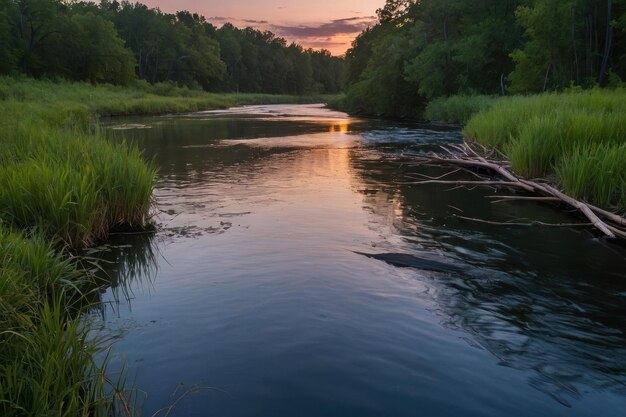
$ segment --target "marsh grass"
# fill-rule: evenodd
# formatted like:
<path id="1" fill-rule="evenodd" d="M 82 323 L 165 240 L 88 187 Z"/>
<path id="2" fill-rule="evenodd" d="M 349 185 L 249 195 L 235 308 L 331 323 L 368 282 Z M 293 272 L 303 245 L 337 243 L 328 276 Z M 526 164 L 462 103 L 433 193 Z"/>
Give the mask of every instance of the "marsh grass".
<path id="1" fill-rule="evenodd" d="M 83 85 L 49 83 L 44 81 L 1 79 L 0 84 L 0 181 L 0 348 L 0 416 L 79 416 L 110 415 L 115 403 L 111 395 L 117 388 L 104 377 L 106 362 L 96 363 L 94 358 L 104 347 L 105 340 L 93 336 L 91 326 L 80 317 L 96 284 L 91 273 L 79 267 L 70 253 L 107 237 L 109 232 L 118 229 L 142 229 L 147 223 L 156 176 L 156 168 L 144 159 L 138 149 L 125 144 L 114 144 L 106 140 L 97 125 L 98 105 L 109 105 L 115 97 L 111 91 Z M 120 107 L 126 106 L 123 93 L 119 92 Z"/>
<path id="2" fill-rule="evenodd" d="M 12 103 L 12 105 L 26 102 L 29 112 L 36 103 L 38 108 L 54 106 L 55 110 L 45 116 L 55 125 L 65 124 L 69 118 L 77 117 L 81 123 L 86 119 L 91 123 L 90 117 L 96 115 L 100 117 L 123 115 L 173 113 L 226 108 L 238 105 L 271 104 L 298 104 L 325 103 L 337 97 L 332 95 L 308 95 L 300 96 L 251 93 L 211 93 L 178 87 L 170 83 L 160 83 L 153 85 L 140 81 L 125 87 L 105 84 L 97 85 L 75 82 L 36 80 L 27 78 L 0 77 L 0 104 Z"/>
<path id="3" fill-rule="evenodd" d="M 0 218 L 13 226 L 25 229 L 35 228 L 51 238 L 62 240 L 69 247 L 80 248 L 106 238 L 109 231 L 120 228 L 138 229 L 144 226 L 148 217 L 156 172 L 153 165 L 145 161 L 137 149 L 124 144 L 112 144 L 98 134 L 88 134 L 77 129 L 65 129 L 40 127 L 27 130 L 19 127 L 5 137 L 5 150 L 0 152 L 0 159 L 4 162 L 0 168 Z"/>
<path id="4" fill-rule="evenodd" d="M 626 143 L 619 145 L 601 144 L 597 146 L 580 145 L 561 159 L 556 167 L 556 171 L 563 185 L 573 196 L 587 200 L 591 200 L 602 206 L 616 205 L 622 208 L 626 207 Z"/>
<path id="5" fill-rule="evenodd" d="M 471 117 L 480 112 L 487 110 L 493 106 L 497 99 L 496 97 L 484 95 L 458 95 L 460 96 L 442 97 L 436 98 L 428 103 L 423 116 L 426 120 L 434 122 L 441 122 L 461 125 L 466 123 Z"/>
<path id="6" fill-rule="evenodd" d="M 605 207 L 625 210 L 624 190 L 626 186 L 625 169 L 623 164 L 626 139 L 626 90 L 607 90 L 574 91 L 524 97 L 509 97 L 498 99 L 490 109 L 480 112 L 470 119 L 464 129 L 465 136 L 486 146 L 492 146 L 503 152 L 510 158 L 514 170 L 520 174 L 532 178 L 543 177 L 554 178 L 567 193 Z"/>
<path id="7" fill-rule="evenodd" d="M 3 400 L 3 416 L 22 415 L 86 416 L 93 415 L 105 415 L 112 406 L 107 397 L 108 386 L 96 375 L 102 372 L 102 365 L 94 363 L 93 357 L 101 348 L 99 343 L 90 337 L 87 327 L 77 319 L 67 319 L 64 310 L 64 296 L 60 295 L 41 305 L 40 309 L 33 314 L 34 325 L 19 329 L 9 347 L 3 354 L 2 372 L 0 388 L 0 396 Z"/>
<path id="8" fill-rule="evenodd" d="M 102 378 L 107 363 L 96 364 L 93 359 L 95 354 L 105 349 L 106 340 L 91 336 L 89 326 L 78 316 L 81 310 L 76 306 L 82 298 L 80 292 L 88 289 L 91 282 L 90 275 L 77 267 L 72 257 L 60 251 L 41 234 L 25 235 L 21 233 L 12 232 L 0 224 L 0 347 L 0 416 L 69 416 L 108 415 L 113 406 L 107 394 L 115 387 L 112 382 Z"/>

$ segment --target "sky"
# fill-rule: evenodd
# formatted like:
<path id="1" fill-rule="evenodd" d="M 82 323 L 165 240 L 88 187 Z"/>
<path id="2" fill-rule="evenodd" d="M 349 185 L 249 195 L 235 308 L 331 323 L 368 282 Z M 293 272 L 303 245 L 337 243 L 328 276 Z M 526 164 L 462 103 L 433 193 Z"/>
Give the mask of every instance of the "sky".
<path id="1" fill-rule="evenodd" d="M 263 30 L 270 30 L 282 38 L 301 44 L 304 48 L 327 49 L 334 55 L 342 55 L 349 48 L 352 41 L 361 31 L 374 23 L 376 10 L 385 4 L 385 0 L 139 0 L 143 3 L 169 13 L 181 10 L 188 10 L 205 16 L 208 21 L 219 27 L 228 21 L 238 27 L 250 26 Z"/>

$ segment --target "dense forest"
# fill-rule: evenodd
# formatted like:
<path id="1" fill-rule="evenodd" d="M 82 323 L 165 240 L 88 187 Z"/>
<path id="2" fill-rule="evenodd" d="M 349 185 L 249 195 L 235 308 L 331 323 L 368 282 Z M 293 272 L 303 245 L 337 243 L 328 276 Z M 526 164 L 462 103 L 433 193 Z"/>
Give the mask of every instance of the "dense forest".
<path id="1" fill-rule="evenodd" d="M 378 12 L 379 22 L 358 36 L 347 53 L 345 84 L 348 94 L 344 104 L 347 110 L 365 113 L 394 116 L 420 116 L 427 102 L 437 97 L 459 94 L 522 94 L 562 90 L 568 87 L 616 86 L 626 79 L 626 0 L 388 0 Z"/>
<path id="2" fill-rule="evenodd" d="M 197 14 L 186 11 L 168 14 L 139 3 L 103 0 L 98 4 L 91 2 L 51 0 L 0 0 L 0 74 L 24 74 L 28 76 L 111 83 L 124 85 L 137 79 L 151 83 L 172 82 L 178 85 L 210 91 L 253 92 L 284 94 L 335 93 L 339 91 L 343 62 L 341 58 L 334 57 L 327 51 L 314 51 L 286 41 L 270 32 L 250 28 L 240 29 L 228 24 L 217 28 Z"/>
<path id="3" fill-rule="evenodd" d="M 346 110 L 377 115 L 420 117 L 427 103 L 438 97 L 460 94 L 521 94 L 562 90 L 569 87 L 616 86 L 626 79 L 626 0 L 387 0 L 378 11 L 378 22 L 359 35 L 343 59 L 324 51 L 305 49 L 270 32 L 226 24 L 218 28 L 199 15 L 186 11 L 168 14 L 139 3 L 102 0 L 98 3 L 78 1 L 46 0 L 0 0 L 0 74 L 24 74 L 28 76 L 122 84 L 142 80 L 152 84 L 166 82 L 208 91 L 295 94 L 348 92 L 343 104 Z"/>

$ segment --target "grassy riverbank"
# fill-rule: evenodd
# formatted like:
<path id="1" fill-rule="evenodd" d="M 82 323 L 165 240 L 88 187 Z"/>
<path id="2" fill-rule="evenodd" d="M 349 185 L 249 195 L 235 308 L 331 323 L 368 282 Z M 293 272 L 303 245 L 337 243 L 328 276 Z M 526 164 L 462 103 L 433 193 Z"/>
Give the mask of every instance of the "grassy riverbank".
<path id="1" fill-rule="evenodd" d="M 474 97 L 454 97 L 433 102 L 426 114 L 430 119 L 456 123 L 465 123 L 464 136 L 486 146 L 497 148 L 510 159 L 514 171 L 528 178 L 546 178 L 560 185 L 568 194 L 601 206 L 622 211 L 626 208 L 626 90 L 594 90 L 526 96 L 496 98 Z"/>
<path id="2" fill-rule="evenodd" d="M 102 344 L 88 337 L 90 326 L 81 320 L 78 306 L 82 292 L 93 287 L 92 275 L 79 267 L 70 254 L 107 238 L 110 231 L 140 229 L 148 225 L 156 168 L 143 159 L 140 151 L 130 145 L 107 142 L 98 126 L 98 118 L 103 116 L 179 112 L 224 108 L 242 104 L 318 102 L 327 98 L 236 94 L 220 95 L 179 88 L 166 84 L 151 86 L 140 82 L 129 88 L 79 83 L 40 81 L 29 79 L 0 78 L 0 240 L 0 416 L 46 415 L 63 416 L 111 415 L 111 385 L 103 377 L 102 370 L 93 361 L 93 355 L 104 348 Z"/>
<path id="3" fill-rule="evenodd" d="M 489 109 L 497 102 L 498 98 L 496 97 L 484 95 L 458 95 L 460 96 L 442 97 L 438 98 L 428 103 L 424 112 L 423 118 L 430 121 L 450 124 L 463 125 L 467 123 L 475 114 Z"/>
<path id="4" fill-rule="evenodd" d="M 327 102 L 337 96 L 330 95 L 309 95 L 301 96 L 241 93 L 218 94 L 178 87 L 168 83 L 160 83 L 153 85 L 139 81 L 127 87 L 108 85 L 93 85 L 86 83 L 45 81 L 26 78 L 18 79 L 7 77 L 0 77 L 0 103 L 4 106 L 10 103 L 26 103 L 31 107 L 54 107 L 57 117 L 63 117 L 69 113 L 76 113 L 81 117 L 87 115 L 110 116 L 144 114 L 156 114 L 218 109 L 242 105 L 269 104 L 301 104 Z"/>
<path id="5" fill-rule="evenodd" d="M 80 289 L 86 288 L 89 283 L 89 274 L 81 271 L 67 254 L 60 251 L 39 234 L 29 236 L 0 229 L 0 348 L 0 413 L 4 416 L 85 416 L 90 415 L 107 416 L 114 406 L 108 398 L 112 385 L 105 382 L 102 367 L 94 362 L 94 354 L 102 350 L 102 343 L 89 336 L 89 326 L 75 317 L 80 308 L 74 308 Z"/>
<path id="6" fill-rule="evenodd" d="M 98 90 L 66 83 L 57 84 L 27 80 L 1 79 L 0 84 L 0 197 L 0 368 L 0 414 L 4 416 L 49 415 L 108 415 L 112 403 L 106 397 L 111 388 L 102 377 L 100 369 L 93 361 L 93 355 L 104 347 L 89 337 L 89 326 L 80 320 L 76 305 L 82 294 L 93 282 L 90 274 L 77 266 L 69 254 L 104 238 L 114 229 L 141 229 L 147 224 L 156 170 L 144 160 L 138 150 L 123 144 L 112 144 L 104 139 L 96 124 L 98 102 L 93 97 Z"/>

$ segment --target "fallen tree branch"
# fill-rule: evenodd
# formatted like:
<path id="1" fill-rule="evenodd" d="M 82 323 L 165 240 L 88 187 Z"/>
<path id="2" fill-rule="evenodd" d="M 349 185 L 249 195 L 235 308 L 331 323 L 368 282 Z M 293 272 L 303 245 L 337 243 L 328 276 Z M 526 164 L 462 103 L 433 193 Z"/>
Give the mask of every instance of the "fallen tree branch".
<path id="1" fill-rule="evenodd" d="M 486 175 L 481 176 L 485 180 L 451 180 L 431 179 L 406 183 L 415 185 L 424 184 L 443 184 L 461 186 L 479 186 L 502 187 L 518 189 L 534 195 L 530 196 L 493 196 L 489 198 L 498 198 L 498 201 L 515 200 L 558 202 L 568 205 L 586 217 L 591 222 L 580 226 L 593 226 L 608 238 L 614 238 L 618 237 L 626 239 L 626 230 L 619 228 L 626 225 L 626 218 L 597 207 L 569 196 L 556 188 L 546 183 L 519 178 L 505 167 L 501 161 L 489 161 L 475 151 L 470 145 L 463 145 L 452 145 L 451 148 L 457 151 L 457 155 L 448 148 L 443 148 L 450 156 L 443 157 L 439 155 L 407 155 L 416 158 L 412 161 L 419 165 L 448 165 L 467 169 L 484 170 L 500 175 L 504 180 L 492 179 Z M 470 218 L 464 218 L 468 220 L 479 221 L 484 223 L 526 226 L 530 225 L 555 226 L 563 227 L 563 225 L 539 222 L 512 224 L 514 223 L 502 223 Z M 567 223 L 568 228 L 575 226 Z M 445 178 L 447 174 L 438 177 Z M 459 218 L 465 217 L 455 216 Z"/>
<path id="2" fill-rule="evenodd" d="M 624 239 L 626 239 L 626 231 L 623 230 L 607 224 L 607 228 L 616 235 Z"/>
<path id="3" fill-rule="evenodd" d="M 483 186 L 497 187 L 495 186 L 508 187 L 514 187 L 523 188 L 522 185 L 516 182 L 497 181 L 491 180 L 478 181 L 458 180 L 422 180 L 424 181 L 406 182 L 401 183 L 406 184 L 416 185 L 429 184 L 460 185 Z"/>
<path id="4" fill-rule="evenodd" d="M 514 226 L 531 227 L 535 226 L 556 227 L 588 227 L 592 225 L 591 223 L 547 223 L 539 221 L 532 221 L 524 223 L 520 222 L 499 222 L 469 217 L 461 216 L 454 214 L 453 216 L 456 218 L 486 224 L 502 226 Z"/>
<path id="5" fill-rule="evenodd" d="M 485 198 L 494 199 L 499 199 L 492 203 L 496 203 L 504 201 L 528 201 L 551 202 L 561 202 L 560 198 L 552 197 L 540 197 L 518 196 L 488 196 Z"/>
<path id="6" fill-rule="evenodd" d="M 615 238 L 616 236 L 598 216 L 584 203 L 571 197 L 548 185 L 541 184 L 525 180 L 520 180 L 524 183 L 543 191 L 547 194 L 550 194 L 560 199 L 567 204 L 577 209 L 587 217 L 593 225 L 608 237 L 611 238 Z"/>

